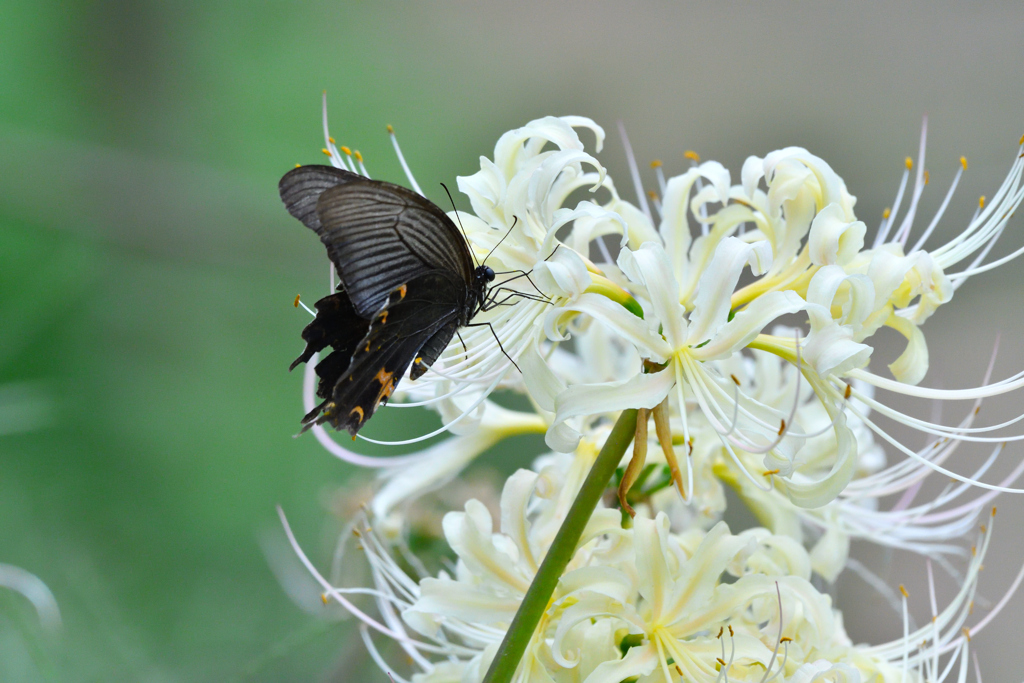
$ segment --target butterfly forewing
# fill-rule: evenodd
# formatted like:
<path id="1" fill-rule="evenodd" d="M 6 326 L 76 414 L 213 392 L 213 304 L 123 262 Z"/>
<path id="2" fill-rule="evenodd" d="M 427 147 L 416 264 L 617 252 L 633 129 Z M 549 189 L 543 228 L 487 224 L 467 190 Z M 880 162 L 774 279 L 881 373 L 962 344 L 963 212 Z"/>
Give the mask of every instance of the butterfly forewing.
<path id="1" fill-rule="evenodd" d="M 279 193 L 289 213 L 313 231 L 321 234 L 320 220 L 316 212 L 317 204 L 321 194 L 332 187 L 362 178 L 355 174 L 329 166 L 317 165 L 297 167 L 284 175 L 279 183 Z"/>
<path id="2" fill-rule="evenodd" d="M 320 233 L 356 310 L 362 315 L 371 316 L 379 310 L 393 289 L 429 271 L 440 270 L 459 275 L 465 288 L 470 285 L 473 267 L 463 236 L 442 211 L 425 199 L 401 187 L 375 181 L 359 180 L 336 186 L 321 193 L 317 207 L 321 228 Z"/>

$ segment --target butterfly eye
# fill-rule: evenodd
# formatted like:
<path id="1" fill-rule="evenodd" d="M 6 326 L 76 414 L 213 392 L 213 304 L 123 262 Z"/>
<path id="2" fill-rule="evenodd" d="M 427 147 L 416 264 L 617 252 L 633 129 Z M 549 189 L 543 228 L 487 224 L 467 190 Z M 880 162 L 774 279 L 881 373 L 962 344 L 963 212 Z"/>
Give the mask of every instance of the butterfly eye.
<path id="1" fill-rule="evenodd" d="M 485 277 L 488 282 L 495 280 L 495 274 L 492 268 L 488 266 L 483 266 L 483 273 Z"/>

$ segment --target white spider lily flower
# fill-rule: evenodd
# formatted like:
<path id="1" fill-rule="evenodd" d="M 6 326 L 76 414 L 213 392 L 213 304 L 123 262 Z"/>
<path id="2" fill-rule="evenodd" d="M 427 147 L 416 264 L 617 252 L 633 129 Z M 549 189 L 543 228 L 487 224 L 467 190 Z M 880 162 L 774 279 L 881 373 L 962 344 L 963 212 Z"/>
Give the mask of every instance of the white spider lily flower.
<path id="1" fill-rule="evenodd" d="M 464 512 L 450 513 L 444 519 L 445 538 L 459 558 L 454 577 L 443 575 L 438 579 L 425 578 L 420 583 L 420 598 L 403 614 L 407 623 L 423 635 L 434 635 L 441 624 L 439 617 L 456 618 L 494 626 L 508 626 L 538 567 L 585 472 L 584 459 L 578 459 L 567 473 L 548 467 L 541 474 L 522 469 L 509 478 L 502 495 L 500 533 L 495 533 L 490 512 L 478 501 L 468 501 Z M 586 546 L 603 535 L 621 533 L 619 512 L 602 508 L 591 518 L 578 552 L 562 582 L 571 586 L 574 568 L 589 576 L 593 573 L 582 570 L 602 548 Z M 535 494 L 540 504 L 531 513 L 526 506 Z M 622 589 L 609 588 L 618 598 L 627 599 Z"/>
<path id="2" fill-rule="evenodd" d="M 562 426 L 569 418 L 599 414 L 629 407 L 654 408 L 673 391 L 677 406 L 684 406 L 681 417 L 683 443 L 690 442 L 686 400 L 690 396 L 742 471 L 747 471 L 734 452 L 740 450 L 765 454 L 766 467 L 788 477 L 794 474 L 794 453 L 784 453 L 783 437 L 792 433 L 792 419 L 741 394 L 735 378 L 721 373 L 713 363 L 729 359 L 757 337 L 763 328 L 781 316 L 802 311 L 807 304 L 793 291 L 769 292 L 751 301 L 740 312 L 730 312 L 730 296 L 745 266 L 750 263 L 755 273 L 764 273 L 770 264 L 768 244 L 763 241 L 750 244 L 731 236 L 721 241 L 699 281 L 691 313 L 680 304 L 681 293 L 668 254 L 658 242 L 648 242 L 636 251 L 622 250 L 618 261 L 623 272 L 637 285 L 644 287 L 650 309 L 647 321 L 638 319 L 606 299 L 584 295 L 576 303 L 549 311 L 546 322 L 549 336 L 557 335 L 559 323 L 566 314 L 585 313 L 610 326 L 634 344 L 642 357 L 665 366 L 662 371 L 638 375 L 623 382 L 572 385 L 558 396 L 552 431 L 548 431 L 548 446 L 560 451 L 574 447 L 577 435 Z M 834 498 L 853 474 L 854 443 L 841 410 L 830 401 L 825 405 L 831 416 L 838 451 L 832 470 L 821 479 L 793 478 L 786 487 L 793 500 L 808 507 L 819 506 Z"/>
<path id="3" fill-rule="evenodd" d="M 654 680 L 674 681 L 676 674 L 687 681 L 718 681 L 724 660 L 720 659 L 722 629 L 729 626 L 731 646 L 727 675 L 734 680 L 747 680 L 755 675 L 759 678 L 774 664 L 773 648 L 764 643 L 782 637 L 818 640 L 831 636 L 833 622 L 829 599 L 817 593 L 802 575 L 771 576 L 760 569 L 796 571 L 809 575 L 809 564 L 801 548 L 782 539 L 778 546 L 757 548 L 757 540 L 765 541 L 767 532 L 733 536 L 724 523 L 717 524 L 694 548 L 669 533 L 667 517 L 662 513 L 654 521 L 637 516 L 633 533 L 639 597 L 635 604 L 619 605 L 609 596 L 586 592 L 563 614 L 553 642 L 556 662 L 570 668 L 575 662 L 566 649 L 565 637 L 579 627 L 588 628 L 594 620 L 613 619 L 628 627 L 630 647 L 623 657 L 599 665 L 585 683 L 616 683 L 634 676 L 655 676 Z M 741 572 L 733 583 L 721 583 L 721 573 L 738 564 Z M 789 630 L 780 631 L 780 616 L 784 621 L 799 613 L 801 620 L 790 620 Z M 778 611 L 777 594 L 787 608 L 781 616 Z M 791 557 L 780 566 L 777 559 Z"/>

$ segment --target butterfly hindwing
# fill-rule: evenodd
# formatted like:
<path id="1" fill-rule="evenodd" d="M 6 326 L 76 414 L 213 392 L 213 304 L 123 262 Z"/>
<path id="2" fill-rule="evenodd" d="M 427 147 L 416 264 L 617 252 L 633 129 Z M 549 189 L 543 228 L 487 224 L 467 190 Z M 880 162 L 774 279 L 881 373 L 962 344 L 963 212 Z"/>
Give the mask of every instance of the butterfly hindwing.
<path id="1" fill-rule="evenodd" d="M 425 345 L 433 340 L 442 350 L 456 330 L 461 302 L 462 284 L 447 271 L 431 271 L 395 288 L 384 305 L 369 323 L 369 330 L 357 346 L 346 371 L 337 378 L 329 394 L 321 394 L 325 401 L 303 419 L 306 424 L 328 422 L 337 429 L 346 429 L 354 436 L 382 402 L 387 400 L 410 365 L 416 358 L 422 358 Z M 420 365 L 430 365 L 439 353 L 430 348 L 431 357 L 422 359 Z M 326 373 L 320 386 L 325 389 Z M 440 344 L 445 333 L 448 337 Z"/>
<path id="2" fill-rule="evenodd" d="M 300 363 L 308 362 L 314 353 L 318 353 L 328 346 L 332 347 L 333 351 L 318 362 L 316 372 L 320 379 L 317 391 L 318 396 L 327 400 L 337 380 L 348 368 L 359 343 L 366 335 L 369 330 L 370 322 L 357 315 L 346 293 L 342 291 L 323 298 L 315 303 L 316 317 L 302 332 L 302 338 L 307 342 L 303 352 L 291 365 L 289 369 L 293 369 Z"/>
<path id="3" fill-rule="evenodd" d="M 356 310 L 367 318 L 378 311 L 395 288 L 431 271 L 443 271 L 460 278 L 463 290 L 469 287 L 473 272 L 473 264 L 464 238 L 444 212 L 424 198 L 400 186 L 359 178 L 322 191 L 317 204 L 321 239 L 325 244 Z"/>
<path id="4" fill-rule="evenodd" d="M 421 348 L 418 356 L 415 360 L 410 371 L 410 378 L 416 380 L 425 373 L 427 369 L 432 365 L 447 346 L 458 329 L 459 321 L 456 317 L 436 331 L 424 344 Z"/>

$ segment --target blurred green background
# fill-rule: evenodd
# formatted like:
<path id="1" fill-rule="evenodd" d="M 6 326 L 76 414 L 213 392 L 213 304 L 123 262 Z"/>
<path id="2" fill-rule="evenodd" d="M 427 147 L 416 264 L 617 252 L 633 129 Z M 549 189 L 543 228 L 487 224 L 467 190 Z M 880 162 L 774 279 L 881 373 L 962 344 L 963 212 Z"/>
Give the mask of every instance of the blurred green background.
<path id="1" fill-rule="evenodd" d="M 170 681 L 381 680 L 349 627 L 302 610 L 285 595 L 262 550 L 281 541 L 274 505 L 280 503 L 315 561 L 326 561 L 338 524 L 330 510 L 332 492 L 358 473 L 321 450 L 311 436 L 293 439 L 301 412 L 299 374 L 285 371 L 302 346 L 298 334 L 307 317 L 290 306 L 296 292 L 312 301 L 327 289 L 322 246 L 280 207 L 275 183 L 293 164 L 321 161 L 320 95 L 327 89 L 335 138 L 362 151 L 373 176 L 404 183 L 383 127 L 393 123 L 420 184 L 440 202 L 439 184 L 473 172 L 502 132 L 545 114 L 592 116 L 610 132 L 603 159 L 627 196 L 626 165 L 614 124 L 625 122 L 641 163 L 661 157 L 671 172 L 685 167 L 681 152 L 691 148 L 738 171 L 744 157 L 795 143 L 830 161 L 860 200 L 857 211 L 872 227 L 895 192 L 905 154 L 915 154 L 921 115 L 930 115 L 929 166 L 936 191 L 925 195 L 925 216 L 938 205 L 963 153 L 972 165 L 940 231 L 950 234 L 1001 181 L 1024 127 L 1022 3 L 715 3 L 441 3 L 1 2 L 0 15 L 0 561 L 26 568 L 50 585 L 64 616 L 61 632 L 44 632 L 24 598 L 0 592 L 0 681 Z M 1024 281 L 1015 265 L 972 281 L 926 328 L 933 356 L 932 385 L 963 386 L 982 375 L 996 331 L 1004 332 L 998 377 L 1017 370 L 1024 353 L 1019 303 Z M 1024 608 L 1020 595 L 976 646 L 989 680 L 1017 679 L 1024 659 L 1010 616 Z M 982 591 L 998 597 L 1024 556 L 1019 530 L 1024 508 L 1010 499 Z M 900 633 L 898 618 L 873 598 L 847 599 L 864 585 L 840 581 L 837 597 L 851 603 L 846 622 L 857 641 Z M 921 586 L 921 562 L 890 568 L 887 580 Z M 396 421 L 385 411 L 374 426 L 386 433 Z M 1006 414 L 1022 411 L 1015 397 Z"/>

